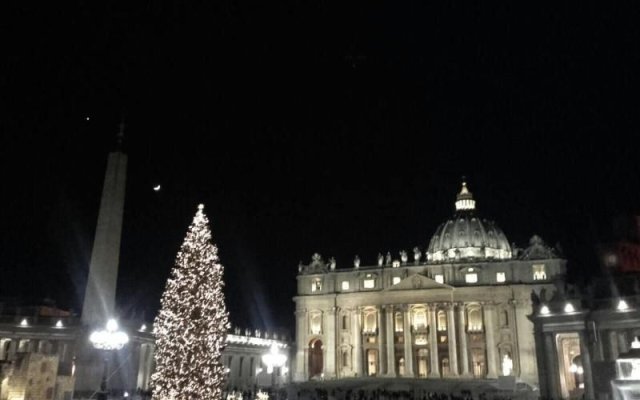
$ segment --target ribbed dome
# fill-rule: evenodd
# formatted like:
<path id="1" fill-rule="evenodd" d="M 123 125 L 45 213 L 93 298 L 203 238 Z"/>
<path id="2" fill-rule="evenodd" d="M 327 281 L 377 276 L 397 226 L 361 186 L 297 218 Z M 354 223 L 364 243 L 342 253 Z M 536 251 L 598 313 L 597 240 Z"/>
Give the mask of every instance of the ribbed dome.
<path id="1" fill-rule="evenodd" d="M 432 262 L 443 262 L 468 259 L 499 260 L 510 259 L 512 255 L 510 245 L 503 231 L 492 221 L 481 219 L 475 215 L 475 202 L 464 181 L 461 190 L 456 199 L 456 211 L 455 216 L 440 225 L 431 239 L 427 252 L 427 261 Z"/>

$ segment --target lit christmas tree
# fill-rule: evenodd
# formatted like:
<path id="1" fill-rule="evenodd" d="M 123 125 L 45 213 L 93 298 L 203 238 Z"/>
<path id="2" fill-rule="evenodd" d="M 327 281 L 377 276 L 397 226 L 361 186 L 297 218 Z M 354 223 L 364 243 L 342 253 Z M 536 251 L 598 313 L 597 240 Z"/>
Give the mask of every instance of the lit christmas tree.
<path id="1" fill-rule="evenodd" d="M 159 400 L 198 400 L 221 399 L 226 372 L 221 359 L 229 326 L 228 315 L 225 305 L 223 289 L 223 267 L 219 262 L 216 245 L 212 244 L 208 220 L 203 211 L 204 206 L 200 205 L 179 252 L 161 300 L 161 309 L 154 323 L 154 334 L 156 338 L 156 349 L 155 354 L 156 370 L 152 377 L 153 398 Z"/>

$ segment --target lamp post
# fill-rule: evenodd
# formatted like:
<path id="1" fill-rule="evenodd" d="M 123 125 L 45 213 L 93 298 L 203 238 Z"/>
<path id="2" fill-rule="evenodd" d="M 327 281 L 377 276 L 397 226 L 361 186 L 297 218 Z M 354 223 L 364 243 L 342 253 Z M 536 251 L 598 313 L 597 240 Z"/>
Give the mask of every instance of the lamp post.
<path id="1" fill-rule="evenodd" d="M 263 355 L 262 358 L 263 363 L 267 366 L 267 373 L 270 373 L 272 376 L 272 386 L 274 393 L 278 393 L 275 390 L 275 373 L 274 368 L 280 368 L 285 364 L 287 360 L 287 356 L 279 352 L 277 344 L 273 343 L 269 353 Z"/>
<path id="2" fill-rule="evenodd" d="M 118 325 L 115 319 L 109 319 L 106 325 L 106 329 L 92 332 L 89 339 L 92 344 L 96 349 L 105 351 L 104 368 L 103 374 L 97 399 L 102 400 L 107 400 L 107 389 L 108 354 L 109 351 L 122 349 L 124 345 L 128 343 L 129 339 L 128 335 L 124 332 L 118 330 Z"/>

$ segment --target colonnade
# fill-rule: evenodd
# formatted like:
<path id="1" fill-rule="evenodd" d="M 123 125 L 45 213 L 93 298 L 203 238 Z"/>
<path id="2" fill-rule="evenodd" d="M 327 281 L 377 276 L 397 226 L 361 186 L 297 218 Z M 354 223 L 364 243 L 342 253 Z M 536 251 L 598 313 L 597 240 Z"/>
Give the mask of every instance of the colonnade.
<path id="1" fill-rule="evenodd" d="M 456 378 L 497 378 L 501 373 L 496 328 L 498 321 L 496 305 L 489 303 L 438 302 L 417 304 L 390 304 L 337 308 L 323 312 L 322 330 L 318 333 L 309 326 L 310 320 L 307 310 L 297 310 L 297 332 L 304 334 L 298 336 L 298 350 L 296 356 L 296 380 L 310 379 L 321 371 L 323 378 L 339 378 L 369 376 L 394 377 Z M 322 356 L 314 358 L 323 360 L 321 367 L 309 364 L 314 350 L 313 344 L 321 340 Z M 471 307 L 477 311 L 475 318 L 479 318 L 470 328 L 467 313 Z"/>

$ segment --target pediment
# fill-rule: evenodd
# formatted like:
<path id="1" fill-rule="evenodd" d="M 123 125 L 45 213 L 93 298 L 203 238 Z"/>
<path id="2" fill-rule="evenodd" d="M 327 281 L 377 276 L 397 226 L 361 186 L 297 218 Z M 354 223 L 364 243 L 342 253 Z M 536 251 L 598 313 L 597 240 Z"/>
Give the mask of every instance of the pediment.
<path id="1" fill-rule="evenodd" d="M 448 285 L 439 283 L 432 279 L 420 274 L 414 274 L 408 276 L 396 284 L 389 287 L 387 290 L 411 290 L 434 289 L 444 289 L 453 290 L 453 287 Z"/>

